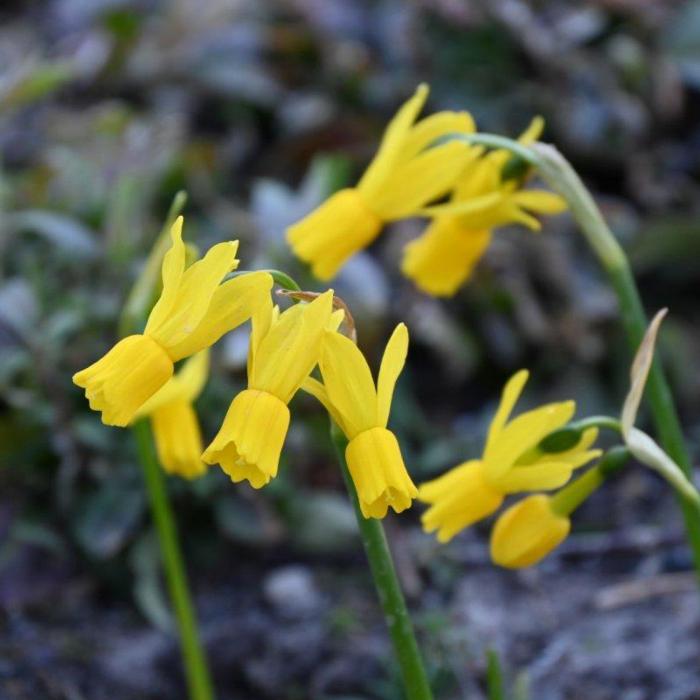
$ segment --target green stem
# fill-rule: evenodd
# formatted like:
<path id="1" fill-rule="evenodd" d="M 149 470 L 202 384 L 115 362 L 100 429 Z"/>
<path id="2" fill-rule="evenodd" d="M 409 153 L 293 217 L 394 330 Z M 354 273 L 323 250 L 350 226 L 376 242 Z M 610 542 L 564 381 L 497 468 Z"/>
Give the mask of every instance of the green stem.
<path id="1" fill-rule="evenodd" d="M 254 271 L 257 272 L 267 272 L 273 279 L 276 284 L 284 290 L 296 292 L 302 291 L 301 288 L 293 278 L 286 273 L 282 271 L 274 269 L 265 269 Z M 239 270 L 230 274 L 229 278 L 236 277 L 252 273 L 248 270 Z"/>
<path id="2" fill-rule="evenodd" d="M 199 638 L 195 613 L 190 594 L 182 556 L 179 547 L 176 527 L 165 487 L 165 480 L 154 450 L 151 431 L 148 421 L 144 419 L 136 422 L 132 427 L 136 440 L 139 458 L 142 465 L 153 517 L 158 534 L 165 573 L 170 594 L 176 617 L 189 692 L 190 700 L 213 700 L 214 694 L 205 655 Z"/>
<path id="3" fill-rule="evenodd" d="M 381 521 L 373 518 L 366 519 L 362 514 L 354 484 L 348 470 L 344 454 L 348 442 L 334 423 L 331 429 L 331 434 L 347 489 L 353 504 L 364 547 L 380 602 L 383 610 L 402 675 L 407 698 L 411 700 L 432 700 L 432 694 L 414 632 L 413 627 L 399 583 Z"/>
<path id="4" fill-rule="evenodd" d="M 632 351 L 636 351 L 646 330 L 648 323 L 637 286 L 631 271 L 626 255 L 608 227 L 592 197 L 569 163 L 555 148 L 538 143 L 533 149 L 538 169 L 544 180 L 567 200 L 573 215 L 587 240 L 602 264 L 618 298 L 624 328 Z M 674 402 L 660 361 L 655 358 L 650 372 L 647 387 L 647 395 L 655 425 L 661 442 L 667 453 L 682 469 L 692 483 L 692 468 Z M 700 578 L 700 515 L 693 505 L 684 499 L 679 499 L 683 514 L 696 571 Z"/>
<path id="5" fill-rule="evenodd" d="M 606 480 L 618 472 L 627 462 L 631 456 L 629 449 L 622 447 L 615 447 L 608 451 L 596 465 L 581 476 L 568 484 L 553 496 L 551 497 L 550 504 L 553 512 L 562 516 L 569 516 L 577 508 Z"/>

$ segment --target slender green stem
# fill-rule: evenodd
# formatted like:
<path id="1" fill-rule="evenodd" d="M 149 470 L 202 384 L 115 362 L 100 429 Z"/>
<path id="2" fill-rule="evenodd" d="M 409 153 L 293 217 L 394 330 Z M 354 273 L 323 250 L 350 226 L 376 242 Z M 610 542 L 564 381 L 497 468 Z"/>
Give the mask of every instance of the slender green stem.
<path id="1" fill-rule="evenodd" d="M 332 425 L 331 434 L 348 492 L 352 500 L 365 551 L 399 664 L 408 700 L 432 700 L 432 695 L 419 648 L 415 636 L 412 624 L 400 586 L 381 521 L 373 518 L 366 519 L 362 514 L 354 484 L 348 470 L 345 455 L 347 441 L 337 426 Z"/>
<path id="2" fill-rule="evenodd" d="M 550 504 L 553 512 L 562 516 L 568 516 L 586 500 L 602 483 L 615 474 L 629 461 L 631 454 L 627 448 L 618 446 L 609 450 L 595 466 L 573 481 L 568 484 L 553 496 L 551 497 Z"/>
<path id="3" fill-rule="evenodd" d="M 495 650 L 489 649 L 487 652 L 487 678 L 488 700 L 505 700 L 505 693 L 503 675 L 499 657 Z"/>
<path id="4" fill-rule="evenodd" d="M 624 328 L 632 351 L 636 351 L 644 335 L 648 322 L 636 283 L 630 269 L 626 255 L 610 230 L 592 197 L 569 163 L 554 147 L 538 144 L 532 149 L 536 156 L 536 164 L 541 175 L 553 189 L 565 197 L 578 224 L 603 266 L 618 298 Z M 655 359 L 650 372 L 647 387 L 647 395 L 655 425 L 661 442 L 669 456 L 677 463 L 692 483 L 692 468 L 674 402 L 660 361 Z M 700 578 L 700 515 L 690 502 L 681 498 L 680 505 L 683 513 L 696 571 Z"/>
<path id="5" fill-rule="evenodd" d="M 170 594 L 176 617 L 189 692 L 190 700 L 213 700 L 214 694 L 205 655 L 199 638 L 195 613 L 191 598 L 182 556 L 179 548 L 176 526 L 166 491 L 164 476 L 155 454 L 150 427 L 146 419 L 135 422 L 133 429 L 142 466 L 152 512 L 158 534 L 165 573 Z"/>

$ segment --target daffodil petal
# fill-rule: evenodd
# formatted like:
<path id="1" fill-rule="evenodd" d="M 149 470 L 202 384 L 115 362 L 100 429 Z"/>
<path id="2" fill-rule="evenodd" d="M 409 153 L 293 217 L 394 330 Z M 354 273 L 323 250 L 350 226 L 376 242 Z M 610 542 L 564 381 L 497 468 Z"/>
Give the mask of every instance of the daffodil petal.
<path id="1" fill-rule="evenodd" d="M 351 340 L 337 333 L 325 332 L 320 362 L 320 368 L 326 390 L 331 401 L 343 418 L 348 431 L 347 436 L 350 440 L 358 433 L 377 426 L 377 393 L 371 373 L 363 354 Z"/>
<path id="2" fill-rule="evenodd" d="M 503 390 L 497 411 L 491 422 L 485 448 L 485 452 L 492 448 L 499 435 L 509 418 L 512 411 L 520 396 L 529 377 L 529 372 L 526 370 L 520 370 L 509 379 Z"/>
<path id="3" fill-rule="evenodd" d="M 283 402 L 288 403 L 318 362 L 321 351 L 322 339 L 332 314 L 333 290 L 328 290 L 310 303 L 297 305 L 284 312 L 260 342 L 255 358 L 253 378 L 249 377 L 250 388 L 267 391 L 279 397 Z"/>
<path id="4" fill-rule="evenodd" d="M 434 146 L 437 140 L 453 134 L 467 134 L 475 132 L 475 123 L 473 117 L 467 112 L 457 112 L 443 111 L 431 115 L 423 119 L 412 128 L 402 148 L 401 157 L 404 161 L 414 157 L 429 146 Z"/>
<path id="5" fill-rule="evenodd" d="M 492 488 L 487 481 L 480 461 L 474 460 L 456 467 L 437 479 L 419 486 L 418 499 L 432 504 L 421 518 L 423 529 L 427 532 L 437 531 L 437 539 L 441 542 L 447 542 L 459 532 L 496 511 L 503 501 L 503 495 Z"/>
<path id="6" fill-rule="evenodd" d="M 573 466 L 568 462 L 558 462 L 553 459 L 549 461 L 543 461 L 531 466 L 517 466 L 511 469 L 502 476 L 493 482 L 503 493 L 517 493 L 527 491 L 544 491 L 558 488 L 568 482 L 573 472 Z"/>
<path id="7" fill-rule="evenodd" d="M 169 347 L 169 354 L 175 359 L 186 357 L 212 345 L 226 333 L 246 322 L 259 307 L 269 308 L 269 297 L 273 282 L 272 278 L 267 272 L 252 272 L 229 280 L 217 287 L 213 294 L 207 311 L 196 328 L 179 343 Z"/>
<path id="8" fill-rule="evenodd" d="M 546 405 L 522 414 L 511 421 L 500 431 L 496 440 L 486 448 L 483 459 L 485 467 L 490 479 L 495 480 L 504 475 L 512 466 L 520 455 L 539 444 L 544 437 L 566 424 L 571 418 L 575 411 L 575 403 L 570 401 Z"/>
<path id="9" fill-rule="evenodd" d="M 529 189 L 531 190 L 521 190 L 513 194 L 513 199 L 517 205 L 534 212 L 545 214 L 557 214 L 567 210 L 567 203 L 561 196 L 551 192 L 543 190 Z"/>
<path id="10" fill-rule="evenodd" d="M 204 257 L 189 267 L 182 276 L 176 300 L 170 312 L 160 325 L 154 325 L 147 333 L 167 349 L 184 341 L 198 327 L 209 307 L 215 292 L 225 275 L 236 267 L 238 263 L 236 256 L 238 241 L 230 241 L 218 244 L 209 249 Z"/>
<path id="11" fill-rule="evenodd" d="M 316 379 L 312 377 L 307 377 L 303 383 L 301 389 L 307 393 L 315 397 L 323 406 L 327 411 L 333 420 L 344 433 L 348 433 L 344 418 L 342 415 L 331 402 L 324 385 Z"/>
<path id="12" fill-rule="evenodd" d="M 150 313 L 145 330 L 146 335 L 153 329 L 161 325 L 170 313 L 177 298 L 181 280 L 185 270 L 186 249 L 182 240 L 183 216 L 178 216 L 170 230 L 171 246 L 164 255 L 161 270 L 163 287 L 161 295 Z"/>
<path id="13" fill-rule="evenodd" d="M 410 99 L 404 103 L 386 128 L 381 144 L 371 163 L 358 183 L 358 188 L 371 197 L 380 189 L 387 175 L 394 168 L 396 160 L 400 158 L 400 153 L 410 129 L 427 100 L 429 89 L 427 85 L 420 84 Z"/>
<path id="14" fill-rule="evenodd" d="M 399 323 L 395 329 L 386 346 L 380 367 L 377 384 L 377 422 L 379 426 L 386 427 L 389 417 L 394 388 L 400 374 L 404 366 L 407 354 L 409 339 L 408 330 L 405 324 Z"/>
<path id="15" fill-rule="evenodd" d="M 371 199 L 370 206 L 379 216 L 388 221 L 404 218 L 413 214 L 430 201 L 445 194 L 453 186 L 467 161 L 470 149 L 466 143 L 452 141 L 445 144 L 431 148 L 412 159 L 390 176 L 381 191 Z"/>

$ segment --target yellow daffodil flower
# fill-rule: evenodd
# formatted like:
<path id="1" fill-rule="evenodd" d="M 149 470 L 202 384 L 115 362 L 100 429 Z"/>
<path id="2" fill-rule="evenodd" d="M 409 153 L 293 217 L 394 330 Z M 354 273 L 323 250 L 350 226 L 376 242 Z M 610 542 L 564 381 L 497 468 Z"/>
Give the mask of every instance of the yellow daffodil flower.
<path id="1" fill-rule="evenodd" d="M 431 506 L 422 516 L 423 526 L 427 533 L 437 530 L 437 539 L 442 542 L 448 541 L 463 529 L 495 512 L 501 505 L 506 495 L 519 492 L 547 490 L 558 488 L 568 481 L 574 469 L 584 465 L 599 455 L 600 450 L 588 450 L 597 438 L 597 428 L 591 428 L 583 432 L 578 443 L 565 451 L 544 454 L 537 448 L 543 439 L 569 422 L 575 411 L 575 403 L 571 401 L 552 403 L 524 413 L 509 421 L 509 417 L 527 381 L 528 372 L 522 369 L 508 381 L 504 389 L 500 404 L 491 424 L 482 458 L 469 461 L 459 465 L 440 477 L 420 486 L 418 498 Z"/>
<path id="2" fill-rule="evenodd" d="M 125 426 L 132 420 L 139 408 L 167 382 L 173 374 L 175 362 L 210 346 L 224 334 L 249 318 L 257 304 L 263 300 L 272 287 L 272 278 L 265 273 L 256 273 L 235 278 L 221 284 L 223 277 L 237 267 L 237 240 L 214 245 L 202 259 L 186 268 L 186 247 L 182 240 L 183 219 L 179 216 L 171 228 L 172 245 L 163 258 L 162 269 L 163 290 L 150 314 L 143 334 L 135 334 L 122 339 L 98 361 L 73 376 L 74 383 L 83 388 L 93 410 L 102 411 L 102 420 L 107 425 Z"/>
<path id="3" fill-rule="evenodd" d="M 357 493 L 362 513 L 365 518 L 383 518 L 390 506 L 398 513 L 408 508 L 418 492 L 406 470 L 397 439 L 387 427 L 394 387 L 404 365 L 408 347 L 408 332 L 405 324 L 399 324 L 387 344 L 381 364 L 376 386 L 364 356 L 353 342 L 339 333 L 327 332 L 324 338 L 320 366 L 323 383 L 308 377 L 303 388 L 320 400 L 349 441 L 346 450 L 346 459 Z"/>
<path id="4" fill-rule="evenodd" d="M 451 134 L 463 134 L 475 131 L 472 117 L 466 112 L 439 112 L 416 123 L 416 119 L 428 96 L 428 86 L 420 85 L 412 97 L 400 109 L 386 130 L 378 152 L 355 188 L 343 189 L 331 196 L 325 203 L 287 230 L 287 239 L 297 257 L 311 264 L 313 273 L 321 280 L 330 280 L 352 255 L 369 245 L 379 234 L 384 223 L 414 215 L 427 203 L 447 193 L 452 187 L 465 164 L 473 155 L 474 149 L 464 142 L 455 141 L 434 145 L 439 140 Z"/>
<path id="5" fill-rule="evenodd" d="M 488 246 L 495 227 L 516 223 L 520 223 L 535 231 L 541 228 L 540 221 L 529 212 L 537 214 L 554 214 L 564 211 L 566 205 L 563 198 L 550 192 L 536 189 L 522 189 L 520 181 L 503 178 L 503 170 L 511 154 L 507 151 L 500 149 L 488 153 L 466 165 L 453 191 L 450 202 L 425 209 L 434 219 L 421 236 L 405 246 L 401 269 L 403 273 L 425 292 L 437 296 L 452 296 L 469 277 Z M 535 119 L 518 141 L 525 144 L 535 141 L 541 134 L 543 123 L 541 119 Z"/>
<path id="6" fill-rule="evenodd" d="M 203 460 L 209 464 L 219 464 L 235 483 L 246 479 L 255 489 L 264 486 L 277 474 L 279 459 L 290 421 L 290 413 L 287 405 L 318 362 L 323 334 L 327 327 L 337 327 L 342 319 L 342 312 L 332 312 L 333 291 L 329 290 L 308 304 L 300 303 L 281 313 L 271 304 L 257 309 L 253 316 L 248 362 L 248 388 L 235 397 L 217 435 L 203 454 Z"/>
<path id="7" fill-rule="evenodd" d="M 571 524 L 568 516 L 557 513 L 549 496 L 542 494 L 534 494 L 516 503 L 501 514 L 497 520 L 491 533 L 490 552 L 493 562 L 505 568 L 522 568 L 531 566 L 539 562 L 564 541 L 570 532 Z"/>
<path id="8" fill-rule="evenodd" d="M 207 466 L 202 462 L 201 455 L 203 447 L 198 419 L 192 404 L 201 392 L 206 382 L 209 366 L 209 350 L 203 350 L 186 361 L 181 370 L 177 373 L 138 410 L 135 418 L 149 417 L 151 421 L 159 460 L 165 471 L 189 479 L 197 478 L 206 472 Z"/>

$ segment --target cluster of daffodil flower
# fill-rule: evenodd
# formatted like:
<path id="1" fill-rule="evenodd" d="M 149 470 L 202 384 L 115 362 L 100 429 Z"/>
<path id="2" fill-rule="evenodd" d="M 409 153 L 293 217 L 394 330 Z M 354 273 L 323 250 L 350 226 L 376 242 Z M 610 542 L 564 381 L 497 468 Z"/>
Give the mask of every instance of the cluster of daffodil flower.
<path id="1" fill-rule="evenodd" d="M 74 375 L 74 382 L 85 389 L 91 408 L 101 412 L 104 424 L 124 427 L 140 417 L 151 417 L 159 458 L 165 470 L 190 479 L 204 474 L 207 465 L 219 464 L 235 483 L 245 480 L 258 489 L 277 475 L 279 459 L 290 421 L 289 402 L 302 386 L 322 402 L 349 439 L 347 456 L 365 517 L 384 517 L 390 504 L 397 512 L 408 507 L 417 492 L 406 471 L 396 437 L 386 428 L 394 386 L 405 361 L 409 337 L 405 325 L 398 325 L 387 346 L 376 386 L 363 356 L 353 341 L 338 332 L 346 312 L 335 303 L 332 289 L 282 311 L 271 300 L 272 276 L 266 272 L 252 272 L 221 281 L 237 267 L 237 242 L 225 242 L 212 247 L 203 258 L 186 267 L 186 247 L 182 239 L 182 218 L 178 218 L 171 230 L 172 244 L 162 260 L 162 293 L 149 316 L 143 333 L 123 338 L 97 362 Z M 206 381 L 208 369 L 208 348 L 227 332 L 251 319 L 247 388 L 234 398 L 221 428 L 207 448 L 203 450 L 199 424 L 192 405 Z M 174 375 L 174 363 L 190 355 L 180 371 Z M 309 376 L 318 364 L 323 382 Z"/>
<path id="2" fill-rule="evenodd" d="M 408 349 L 408 329 L 399 323 L 387 343 L 376 382 L 354 339 L 347 307 L 331 291 L 291 295 L 296 303 L 283 311 L 272 302 L 273 277 L 266 271 L 231 274 L 237 267 L 237 241 L 218 244 L 189 266 L 180 216 L 171 227 L 171 245 L 162 259 L 162 291 L 151 311 L 143 332 L 123 338 L 97 362 L 73 376 L 106 424 L 123 427 L 142 417 L 151 418 L 160 462 L 167 471 L 190 479 L 204 474 L 208 465 L 219 465 L 234 483 L 246 480 L 257 489 L 274 479 L 290 421 L 289 402 L 302 389 L 320 401 L 348 440 L 345 455 L 364 518 L 384 518 L 389 508 L 402 513 L 417 499 L 429 505 L 422 518 L 424 528 L 444 543 L 472 524 L 495 513 L 511 494 L 532 494 L 508 508 L 496 521 L 491 538 L 491 559 L 504 567 L 524 567 L 538 562 L 567 537 L 570 527 L 569 514 L 604 481 L 603 461 L 570 484 L 573 473 L 601 456 L 596 425 L 573 430 L 574 401 L 551 403 L 510 418 L 529 376 L 525 370 L 516 373 L 506 384 L 480 459 L 467 460 L 438 478 L 416 487 L 406 469 L 396 436 L 387 428 L 395 385 L 404 365 Z M 494 226 L 519 221 L 535 229 L 540 225 L 528 212 L 559 212 L 564 206 L 558 195 L 522 188 L 523 180 L 504 177 L 510 159 L 507 151 L 484 151 L 459 138 L 474 131 L 473 121 L 467 113 L 441 112 L 414 123 L 428 93 L 422 85 L 389 125 L 378 153 L 356 188 L 342 190 L 287 232 L 292 247 L 323 280 L 332 277 L 352 254 L 375 239 L 385 222 L 408 216 L 427 216 L 433 219 L 426 233 L 407 247 L 402 269 L 423 288 L 437 294 L 450 294 L 465 280 L 487 244 Z M 246 389 L 235 396 L 216 436 L 204 450 L 193 403 L 208 377 L 208 348 L 227 332 L 251 320 Z M 650 364 L 660 316 L 653 325 L 633 371 L 633 386 L 621 422 L 621 433 L 630 452 L 662 473 L 690 498 L 698 498 L 691 484 L 652 440 L 633 425 Z M 537 120 L 520 139 L 525 143 L 537 138 L 542 127 Z M 189 356 L 176 375 L 174 363 Z M 448 195 L 446 204 L 430 204 Z M 564 431 L 567 440 L 551 439 Z M 564 487 L 552 498 L 545 493 Z"/>
<path id="3" fill-rule="evenodd" d="M 506 167 L 512 155 L 503 148 L 487 152 L 482 146 L 470 145 L 466 138 L 475 132 L 475 122 L 469 113 L 442 111 L 415 122 L 428 96 L 428 86 L 422 85 L 400 109 L 387 128 L 377 154 L 355 187 L 341 190 L 302 220 L 288 229 L 287 240 L 297 256 L 311 265 L 314 275 L 325 282 L 332 279 L 351 256 L 370 244 L 378 237 L 386 223 L 412 217 L 425 217 L 431 221 L 424 233 L 405 247 L 401 271 L 423 291 L 436 296 L 451 296 L 466 281 L 487 247 L 494 229 L 512 223 L 520 223 L 538 231 L 541 225 L 533 213 L 558 213 L 566 208 L 564 200 L 554 193 L 536 189 L 523 189 L 527 175 L 516 168 L 511 174 Z M 543 129 L 543 120 L 537 117 L 520 137 L 520 143 L 528 144 L 537 140 Z"/>

